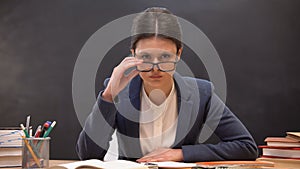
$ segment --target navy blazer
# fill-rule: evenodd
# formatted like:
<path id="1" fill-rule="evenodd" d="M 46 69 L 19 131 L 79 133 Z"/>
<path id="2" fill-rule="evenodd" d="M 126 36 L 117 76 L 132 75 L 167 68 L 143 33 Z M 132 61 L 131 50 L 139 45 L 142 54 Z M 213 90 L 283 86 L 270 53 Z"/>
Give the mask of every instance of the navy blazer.
<path id="1" fill-rule="evenodd" d="M 217 96 L 213 91 L 213 86 L 209 81 L 188 77 L 183 77 L 176 73 L 174 75 L 175 87 L 177 91 L 178 115 L 178 122 L 175 141 L 171 148 L 182 148 L 184 160 L 186 162 L 208 161 L 223 160 L 252 160 L 256 159 L 258 152 L 255 142 L 250 134 L 245 127 L 240 121 L 225 105 Z M 87 119 L 84 127 L 78 138 L 76 149 L 80 159 L 86 159 L 97 158 L 103 160 L 109 146 L 109 142 L 114 131 L 117 130 L 118 145 L 119 151 L 119 159 L 135 160 L 143 156 L 140 145 L 139 134 L 140 134 L 139 127 L 140 104 L 141 102 L 140 93 L 142 85 L 141 77 L 137 76 L 118 94 L 113 103 L 104 101 L 101 96 L 102 90 L 97 98 L 97 102 Z M 204 143 L 213 132 L 220 139 L 219 143 L 215 144 Z"/>

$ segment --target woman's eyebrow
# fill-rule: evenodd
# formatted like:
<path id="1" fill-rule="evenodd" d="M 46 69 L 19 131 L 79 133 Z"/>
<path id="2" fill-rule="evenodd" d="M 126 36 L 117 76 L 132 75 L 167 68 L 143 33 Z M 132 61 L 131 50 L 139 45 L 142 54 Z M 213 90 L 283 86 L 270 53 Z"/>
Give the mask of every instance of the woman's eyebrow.
<path id="1" fill-rule="evenodd" d="M 148 54 L 149 55 L 151 53 L 147 52 L 139 52 L 136 54 Z"/>
<path id="2" fill-rule="evenodd" d="M 163 52 L 159 55 L 173 55 L 173 53 L 167 52 Z"/>

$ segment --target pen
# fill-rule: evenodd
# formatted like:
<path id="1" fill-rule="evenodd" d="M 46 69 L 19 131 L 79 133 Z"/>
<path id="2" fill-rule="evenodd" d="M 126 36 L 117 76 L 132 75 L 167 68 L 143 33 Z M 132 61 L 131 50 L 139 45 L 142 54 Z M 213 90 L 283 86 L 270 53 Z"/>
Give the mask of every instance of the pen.
<path id="1" fill-rule="evenodd" d="M 32 129 L 33 128 L 29 129 L 29 136 L 32 137 Z"/>
<path id="2" fill-rule="evenodd" d="M 154 163 L 147 162 L 143 164 L 145 165 L 150 169 L 158 169 L 158 165 Z"/>
<path id="3" fill-rule="evenodd" d="M 27 138 L 29 138 L 29 135 L 26 129 L 23 124 L 20 124 L 20 126 L 24 133 Z"/>
<path id="4" fill-rule="evenodd" d="M 48 129 L 44 134 L 43 136 L 44 138 L 48 136 L 52 130 L 55 125 L 56 125 L 56 121 L 53 121 L 51 125 Z"/>
<path id="5" fill-rule="evenodd" d="M 26 121 L 26 129 L 28 133 L 29 131 L 30 119 L 30 115 L 28 115 Z"/>

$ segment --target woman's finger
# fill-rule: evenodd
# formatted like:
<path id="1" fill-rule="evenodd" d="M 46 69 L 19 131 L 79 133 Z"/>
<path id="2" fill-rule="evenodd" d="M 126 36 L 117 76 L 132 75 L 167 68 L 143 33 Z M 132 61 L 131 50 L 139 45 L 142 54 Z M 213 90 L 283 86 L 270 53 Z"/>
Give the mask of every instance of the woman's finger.
<path id="1" fill-rule="evenodd" d="M 124 62 L 121 64 L 119 65 L 122 66 L 126 69 L 136 66 L 143 63 L 143 60 L 135 59 L 131 60 L 128 60 Z"/>
<path id="2" fill-rule="evenodd" d="M 127 80 L 129 81 L 139 74 L 139 71 L 135 70 L 132 70 L 131 72 L 126 75 Z"/>
<path id="3" fill-rule="evenodd" d="M 114 68 L 113 75 L 111 76 L 118 76 L 116 77 L 121 78 L 126 71 L 127 70 L 136 66 L 142 63 L 142 61 L 140 60 L 133 59 L 135 60 L 130 59 L 132 60 L 128 60 L 125 62 L 120 63 L 117 67 Z"/>
<path id="4" fill-rule="evenodd" d="M 138 59 L 134 57 L 127 57 L 123 59 L 121 63 L 126 63 L 124 62 L 133 61 L 140 60 L 142 59 Z"/>

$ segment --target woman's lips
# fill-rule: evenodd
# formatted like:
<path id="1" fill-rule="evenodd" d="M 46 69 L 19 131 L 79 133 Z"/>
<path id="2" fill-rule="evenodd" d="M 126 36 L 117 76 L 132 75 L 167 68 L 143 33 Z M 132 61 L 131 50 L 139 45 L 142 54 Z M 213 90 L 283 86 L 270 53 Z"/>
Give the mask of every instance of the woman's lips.
<path id="1" fill-rule="evenodd" d="M 159 75 L 150 75 L 152 76 L 148 76 L 153 79 L 158 79 L 163 77 Z"/>

